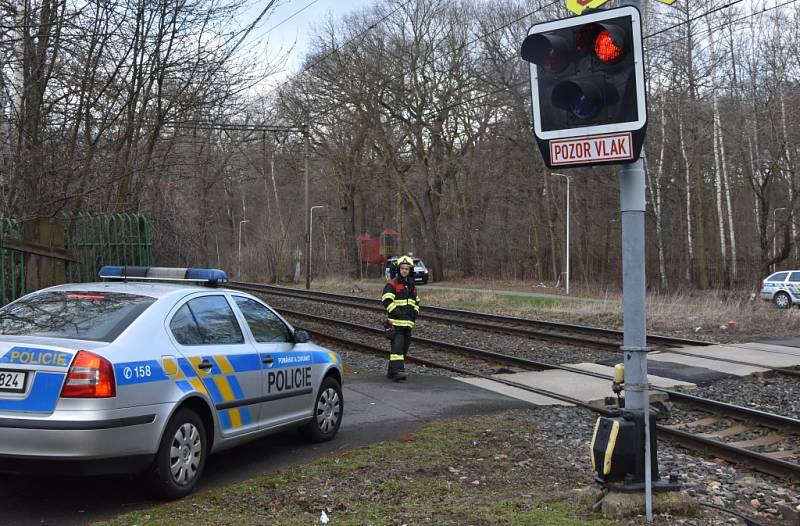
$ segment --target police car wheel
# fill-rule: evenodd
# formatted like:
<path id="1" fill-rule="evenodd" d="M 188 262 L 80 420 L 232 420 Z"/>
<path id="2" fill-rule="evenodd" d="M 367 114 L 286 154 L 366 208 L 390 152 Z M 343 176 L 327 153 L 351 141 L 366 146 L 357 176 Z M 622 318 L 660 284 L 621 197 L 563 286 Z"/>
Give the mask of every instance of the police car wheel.
<path id="1" fill-rule="evenodd" d="M 343 400 L 341 386 L 334 378 L 328 377 L 321 383 L 313 409 L 313 419 L 303 427 L 303 431 L 313 442 L 321 442 L 331 440 L 337 433 L 341 422 L 343 411 Z"/>
<path id="2" fill-rule="evenodd" d="M 775 295 L 774 300 L 773 300 L 776 306 L 780 309 L 787 309 L 792 306 L 791 299 L 787 293 L 780 292 Z"/>
<path id="3" fill-rule="evenodd" d="M 155 480 L 155 488 L 160 496 L 169 499 L 174 499 L 182 497 L 192 492 L 203 470 L 207 451 L 205 430 L 202 422 L 196 413 L 188 409 L 181 409 L 173 415 L 166 428 L 153 466 L 152 474 Z"/>

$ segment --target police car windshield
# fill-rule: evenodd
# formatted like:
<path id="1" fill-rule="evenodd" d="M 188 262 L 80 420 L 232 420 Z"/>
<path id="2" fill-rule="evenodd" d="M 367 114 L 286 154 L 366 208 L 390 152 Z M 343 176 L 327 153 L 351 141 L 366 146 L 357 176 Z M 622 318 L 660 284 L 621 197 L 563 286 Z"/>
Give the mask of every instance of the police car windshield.
<path id="1" fill-rule="evenodd" d="M 59 291 L 36 294 L 6 306 L 0 309 L 0 334 L 7 335 L 37 336 L 110 342 L 117 338 L 136 318 L 154 302 L 155 298 L 122 293 L 71 291 Z"/>

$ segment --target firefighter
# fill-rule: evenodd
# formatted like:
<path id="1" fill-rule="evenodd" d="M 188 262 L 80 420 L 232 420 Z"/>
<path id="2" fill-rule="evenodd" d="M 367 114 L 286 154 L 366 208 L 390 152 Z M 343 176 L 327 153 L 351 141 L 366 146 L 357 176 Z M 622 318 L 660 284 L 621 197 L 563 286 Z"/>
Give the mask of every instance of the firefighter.
<path id="1" fill-rule="evenodd" d="M 409 348 L 411 341 L 411 331 L 414 327 L 420 306 L 413 277 L 413 259 L 408 256 L 402 256 L 395 261 L 399 271 L 393 279 L 389 280 L 383 290 L 382 302 L 388 312 L 388 318 L 386 323 L 387 335 L 391 341 L 391 348 L 387 374 L 388 378 L 397 381 L 405 380 L 407 377 L 404 366 L 404 358 Z"/>

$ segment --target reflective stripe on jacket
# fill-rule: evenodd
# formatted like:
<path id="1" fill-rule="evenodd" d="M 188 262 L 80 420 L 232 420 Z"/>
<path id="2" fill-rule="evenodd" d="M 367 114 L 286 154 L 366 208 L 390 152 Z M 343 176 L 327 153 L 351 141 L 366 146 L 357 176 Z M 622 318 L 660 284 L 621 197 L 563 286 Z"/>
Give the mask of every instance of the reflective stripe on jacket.
<path id="1" fill-rule="evenodd" d="M 392 326 L 413 328 L 420 306 L 420 302 L 416 292 L 416 287 L 411 279 L 405 279 L 399 275 L 387 282 L 383 290 L 382 302 L 387 311 L 389 320 Z"/>

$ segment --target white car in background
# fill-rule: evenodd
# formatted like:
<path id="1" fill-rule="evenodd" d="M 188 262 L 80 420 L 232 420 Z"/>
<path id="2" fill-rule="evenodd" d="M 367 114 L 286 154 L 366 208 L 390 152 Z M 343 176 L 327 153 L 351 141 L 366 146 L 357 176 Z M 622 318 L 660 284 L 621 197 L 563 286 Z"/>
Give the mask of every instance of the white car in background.
<path id="1" fill-rule="evenodd" d="M 800 302 L 800 270 L 787 270 L 773 273 L 762 281 L 761 285 L 760 294 L 761 299 L 768 301 L 772 301 L 779 309 L 788 309 L 793 305 Z"/>

